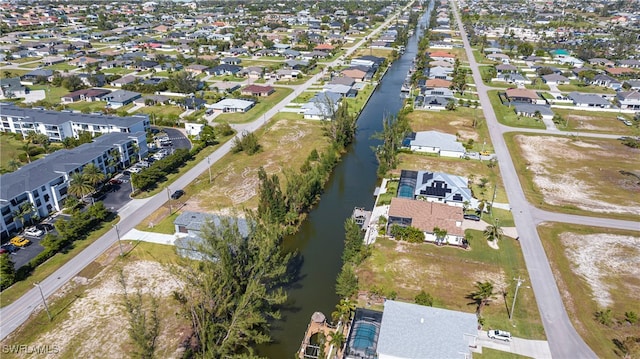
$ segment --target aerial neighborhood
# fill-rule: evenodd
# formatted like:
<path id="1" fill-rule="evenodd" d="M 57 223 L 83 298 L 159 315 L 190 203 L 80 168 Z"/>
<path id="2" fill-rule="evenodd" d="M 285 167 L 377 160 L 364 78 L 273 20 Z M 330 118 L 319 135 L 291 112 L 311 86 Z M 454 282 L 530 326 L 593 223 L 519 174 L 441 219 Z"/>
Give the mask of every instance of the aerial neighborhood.
<path id="1" fill-rule="evenodd" d="M 184 1 L 108 2 L 11 0 L 0 3 L 0 337 L 3 358 L 21 358 L 38 352 L 63 357 L 221 358 L 226 357 L 383 359 L 388 358 L 632 358 L 640 356 L 640 282 L 640 3 L 581 0 L 543 2 L 476 0 L 270 1 Z"/>

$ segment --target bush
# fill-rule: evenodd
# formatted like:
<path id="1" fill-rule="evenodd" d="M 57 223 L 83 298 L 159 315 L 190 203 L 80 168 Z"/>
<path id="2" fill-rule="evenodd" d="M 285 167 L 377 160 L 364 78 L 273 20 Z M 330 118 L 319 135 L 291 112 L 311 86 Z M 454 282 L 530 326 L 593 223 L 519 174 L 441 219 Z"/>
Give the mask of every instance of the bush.
<path id="1" fill-rule="evenodd" d="M 433 306 L 433 297 L 429 294 L 422 290 L 415 298 L 415 303 L 420 305 L 429 306 Z"/>
<path id="2" fill-rule="evenodd" d="M 391 225 L 391 235 L 399 240 L 406 241 L 412 243 L 422 243 L 425 239 L 424 233 L 418 229 L 413 227 L 405 227 L 397 225 Z"/>
<path id="3" fill-rule="evenodd" d="M 253 133 L 245 131 L 242 136 L 234 138 L 234 143 L 232 149 L 232 153 L 244 152 L 248 154 L 248 155 L 252 155 L 258 152 L 261 148 L 260 143 L 259 145 L 257 136 Z"/>

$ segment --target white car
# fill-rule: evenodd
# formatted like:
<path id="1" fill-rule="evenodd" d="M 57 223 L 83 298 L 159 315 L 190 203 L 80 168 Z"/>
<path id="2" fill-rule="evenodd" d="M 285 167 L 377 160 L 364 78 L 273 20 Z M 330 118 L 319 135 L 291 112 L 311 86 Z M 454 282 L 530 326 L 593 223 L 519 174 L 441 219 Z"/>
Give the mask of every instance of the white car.
<path id="1" fill-rule="evenodd" d="M 498 330 L 489 330 L 487 334 L 490 339 L 496 339 L 505 341 L 510 342 L 511 340 L 511 336 L 510 332 Z"/>
<path id="2" fill-rule="evenodd" d="M 24 231 L 24 235 L 35 237 L 39 237 L 43 235 L 44 232 L 43 231 L 33 227 L 31 228 L 29 228 Z"/>

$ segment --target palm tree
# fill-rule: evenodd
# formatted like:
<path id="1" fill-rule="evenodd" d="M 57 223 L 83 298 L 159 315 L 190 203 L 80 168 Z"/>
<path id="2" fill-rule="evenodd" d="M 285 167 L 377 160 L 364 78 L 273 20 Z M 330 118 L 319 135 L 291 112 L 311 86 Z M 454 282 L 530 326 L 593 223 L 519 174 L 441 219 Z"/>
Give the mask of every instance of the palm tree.
<path id="1" fill-rule="evenodd" d="M 86 181 L 90 184 L 94 186 L 100 183 L 105 180 L 105 176 L 103 172 L 94 164 L 90 163 L 83 168 L 82 175 Z"/>
<path id="2" fill-rule="evenodd" d="M 503 235 L 503 231 L 499 224 L 499 223 L 496 219 L 495 224 L 487 226 L 483 233 L 485 238 L 489 241 L 499 240 L 501 239 Z"/>
<path id="3" fill-rule="evenodd" d="M 493 295 L 494 288 L 492 283 L 488 281 L 482 282 L 477 281 L 475 284 L 476 291 L 469 294 L 467 298 L 474 300 L 477 305 L 477 313 L 479 317 L 483 308 L 486 305 L 494 298 Z"/>
<path id="4" fill-rule="evenodd" d="M 22 146 L 22 149 L 25 153 L 29 164 L 30 163 L 31 163 L 30 153 L 31 147 L 30 148 L 31 143 L 29 140 L 27 143 Z"/>
<path id="5" fill-rule="evenodd" d="M 335 346 L 338 352 L 342 347 L 346 339 L 344 333 L 341 331 L 335 331 L 330 334 L 331 336 L 331 340 L 330 338 L 329 344 Z"/>
<path id="6" fill-rule="evenodd" d="M 82 198 L 91 193 L 95 190 L 95 189 L 82 173 L 78 172 L 75 172 L 70 175 L 71 180 L 68 189 L 68 193 L 79 198 Z"/>
<path id="7" fill-rule="evenodd" d="M 436 243 L 439 244 L 443 242 L 446 237 L 448 233 L 446 229 L 442 229 L 438 227 L 434 227 L 433 232 L 433 233 L 436 237 Z"/>
<path id="8" fill-rule="evenodd" d="M 352 312 L 354 312 L 356 308 L 356 303 L 350 300 L 345 298 L 340 300 L 340 301 L 336 306 L 336 310 L 332 314 L 332 319 L 335 321 L 340 321 L 344 322 L 346 320 L 350 320 Z"/>
<path id="9" fill-rule="evenodd" d="M 18 170 L 16 169 L 20 168 L 21 162 L 14 158 L 13 158 L 8 161 L 7 165 L 10 170 L 13 171 Z"/>
<path id="10" fill-rule="evenodd" d="M 21 227 L 24 227 L 25 219 L 26 217 L 31 215 L 34 211 L 33 203 L 29 202 L 24 202 L 19 206 L 17 210 L 16 210 L 12 213 L 14 220 L 19 220 L 21 224 Z"/>

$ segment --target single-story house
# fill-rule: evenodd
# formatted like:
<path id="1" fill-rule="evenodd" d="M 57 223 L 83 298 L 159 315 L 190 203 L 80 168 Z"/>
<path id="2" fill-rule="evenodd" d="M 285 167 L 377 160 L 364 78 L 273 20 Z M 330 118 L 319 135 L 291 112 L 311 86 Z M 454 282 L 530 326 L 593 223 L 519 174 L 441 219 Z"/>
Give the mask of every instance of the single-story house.
<path id="1" fill-rule="evenodd" d="M 419 108 L 429 110 L 445 110 L 449 102 L 453 101 L 454 99 L 450 97 L 441 96 L 435 95 L 419 95 L 415 97 L 414 104 L 415 108 Z"/>
<path id="2" fill-rule="evenodd" d="M 514 110 L 517 115 L 527 117 L 536 117 L 538 112 L 543 119 L 551 119 L 554 117 L 554 113 L 549 106 L 545 105 L 538 104 L 534 104 L 523 102 L 514 102 Z"/>
<path id="3" fill-rule="evenodd" d="M 78 101 L 84 101 L 91 102 L 98 101 L 102 100 L 104 96 L 110 93 L 111 91 L 104 89 L 83 89 L 76 91 L 72 92 L 61 97 L 61 102 L 66 103 L 72 103 Z"/>
<path id="4" fill-rule="evenodd" d="M 301 72 L 298 70 L 284 69 L 280 69 L 282 70 L 277 70 L 273 75 L 276 79 L 281 80 L 295 79 L 299 76 Z"/>
<path id="5" fill-rule="evenodd" d="M 253 101 L 237 99 L 224 99 L 214 104 L 206 106 L 208 108 L 216 112 L 229 113 L 242 112 L 246 112 L 252 108 L 256 103 Z"/>
<path id="6" fill-rule="evenodd" d="M 6 98 L 25 97 L 28 92 L 28 88 L 21 84 L 19 76 L 14 78 L 0 78 L 0 96 Z"/>
<path id="7" fill-rule="evenodd" d="M 553 74 L 542 75 L 543 82 L 547 84 L 554 85 L 568 84 L 570 82 L 569 79 L 562 75 L 553 73 Z"/>
<path id="8" fill-rule="evenodd" d="M 144 95 L 144 96 L 138 99 L 134 100 L 134 104 L 142 106 L 144 106 L 148 104 L 157 105 L 162 105 L 170 103 L 172 101 L 170 97 L 162 95 Z"/>
<path id="9" fill-rule="evenodd" d="M 440 79 L 430 79 L 426 80 L 425 85 L 427 87 L 441 87 L 448 88 L 451 86 L 452 82 L 448 80 Z"/>
<path id="10" fill-rule="evenodd" d="M 622 82 L 621 82 L 614 78 L 608 75 L 604 74 L 597 74 L 591 82 L 592 84 L 596 85 L 610 88 L 617 91 L 618 90 L 622 88 Z"/>
<path id="11" fill-rule="evenodd" d="M 435 52 L 427 53 L 427 55 L 433 60 L 440 60 L 450 62 L 452 63 L 455 62 L 455 55 L 445 51 L 433 51 Z"/>
<path id="12" fill-rule="evenodd" d="M 264 73 L 264 68 L 260 66 L 250 66 L 243 68 L 238 74 L 242 76 L 246 76 L 251 79 L 257 79 L 262 78 L 262 77 Z"/>
<path id="13" fill-rule="evenodd" d="M 574 105 L 581 107 L 588 107 L 609 108 L 611 107 L 611 103 L 599 95 L 595 94 L 582 93 L 576 92 L 570 92 L 567 97 L 573 101 Z"/>
<path id="14" fill-rule="evenodd" d="M 250 96 L 256 96 L 261 97 L 268 96 L 275 92 L 275 88 L 271 86 L 264 86 L 252 84 L 252 85 L 247 86 L 241 90 L 241 94 L 243 95 Z"/>
<path id="15" fill-rule="evenodd" d="M 119 108 L 127 105 L 131 103 L 142 96 L 140 93 L 130 91 L 122 90 L 117 90 L 107 95 L 103 96 L 103 100 L 107 101 L 107 106 L 111 108 Z"/>
<path id="16" fill-rule="evenodd" d="M 241 65 L 239 64 L 243 61 L 239 58 L 235 57 L 227 57 L 220 60 L 220 64 L 235 65 Z"/>
<path id="17" fill-rule="evenodd" d="M 341 94 L 328 91 L 319 92 L 306 103 L 301 106 L 304 119 L 323 120 L 332 119 L 337 109 L 342 98 Z"/>
<path id="18" fill-rule="evenodd" d="M 115 87 L 121 87 L 124 85 L 133 83 L 137 81 L 136 77 L 131 75 L 127 75 L 111 82 L 111 85 Z"/>
<path id="19" fill-rule="evenodd" d="M 500 74 L 501 73 L 514 73 L 518 71 L 518 69 L 516 66 L 509 64 L 500 64 L 495 66 L 496 72 Z"/>
<path id="20" fill-rule="evenodd" d="M 202 235 L 205 230 L 205 226 L 209 226 L 209 228 L 215 228 L 221 226 L 223 223 L 236 224 L 241 235 L 247 237 L 249 234 L 249 227 L 245 219 L 241 218 L 222 217 L 213 214 L 185 211 L 180 214 L 174 221 L 175 232 L 177 237 L 174 244 L 178 253 L 182 256 L 200 260 L 204 259 L 200 247 L 203 242 Z M 215 258 L 207 258 L 211 260 L 215 260 Z"/>
<path id="21" fill-rule="evenodd" d="M 200 98 L 194 97 L 185 97 L 180 100 L 176 101 L 181 105 L 179 106 L 187 110 L 198 110 L 203 108 L 206 103 L 206 101 Z"/>
<path id="22" fill-rule="evenodd" d="M 478 202 L 473 196 L 470 188 L 468 188 L 468 179 L 464 177 L 439 172 L 401 170 L 400 181 L 398 192 L 398 197 L 413 199 L 418 199 L 435 202 L 440 202 L 449 205 L 462 207 L 466 204 L 472 208 L 476 208 Z"/>
<path id="23" fill-rule="evenodd" d="M 367 72 L 360 69 L 354 68 L 349 68 L 351 69 L 346 69 L 342 71 L 341 70 L 341 75 L 352 78 L 353 79 L 357 82 L 363 82 L 367 74 Z"/>
<path id="24" fill-rule="evenodd" d="M 519 88 L 506 89 L 505 94 L 508 102 L 526 102 L 536 104 L 540 101 L 545 101 L 539 97 L 536 92 L 532 90 Z"/>
<path id="25" fill-rule="evenodd" d="M 104 60 L 90 57 L 83 56 L 71 60 L 67 63 L 70 65 L 75 66 L 82 68 L 84 68 L 91 64 L 98 63 Z"/>
<path id="26" fill-rule="evenodd" d="M 478 320 L 476 314 L 396 301 L 387 299 L 384 304 L 384 308 L 378 336 L 376 351 L 376 358 L 383 359 L 444 358 L 472 358 L 472 348 L 477 348 L 478 326 Z"/>
<path id="27" fill-rule="evenodd" d="M 216 82 L 210 85 L 209 88 L 214 89 L 218 92 L 225 93 L 223 92 L 230 93 L 231 93 L 241 88 L 241 83 L 232 81 L 219 81 L 221 82 Z"/>
<path id="28" fill-rule="evenodd" d="M 45 69 L 35 69 L 25 74 L 21 77 L 21 81 L 32 84 L 36 82 L 39 77 L 46 78 L 47 82 L 52 80 L 54 75 L 54 71 L 53 70 Z"/>
<path id="29" fill-rule="evenodd" d="M 640 110 L 640 93 L 637 89 L 633 91 L 621 91 L 616 94 L 616 99 L 620 104 L 620 108 L 623 109 Z"/>
<path id="30" fill-rule="evenodd" d="M 199 139 L 199 135 L 205 125 L 200 123 L 192 123 L 186 122 L 185 125 L 185 130 L 188 136 L 193 136 L 197 139 Z"/>
<path id="31" fill-rule="evenodd" d="M 463 145 L 457 141 L 457 136 L 437 131 L 421 131 L 419 132 L 413 132 L 403 140 L 403 147 L 406 147 L 415 152 L 432 153 L 445 157 L 463 158 L 466 152 L 466 151 Z"/>
<path id="32" fill-rule="evenodd" d="M 237 74 L 238 73 L 242 70 L 242 67 L 235 65 L 221 64 L 219 65 L 205 70 L 207 74 L 216 76 L 233 75 Z"/>
<path id="33" fill-rule="evenodd" d="M 207 66 L 203 65 L 195 64 L 191 64 L 185 68 L 185 71 L 190 72 L 197 75 L 204 73 L 208 68 Z"/>
<path id="34" fill-rule="evenodd" d="M 323 86 L 323 91 L 327 91 L 341 94 L 341 95 L 346 97 L 347 93 L 351 90 L 351 86 L 349 86 L 338 84 L 327 84 Z"/>
<path id="35" fill-rule="evenodd" d="M 440 244 L 447 244 L 459 246 L 464 246 L 464 231 L 462 227 L 463 219 L 463 211 L 462 207 L 450 206 L 442 203 L 405 198 L 395 197 L 391 199 L 388 214 L 387 233 L 390 234 L 393 226 L 412 227 L 417 229 L 423 232 L 425 236 L 425 241 Z M 446 235 L 442 237 L 437 237 L 434 233 L 434 228 L 439 228 L 446 231 Z"/>

